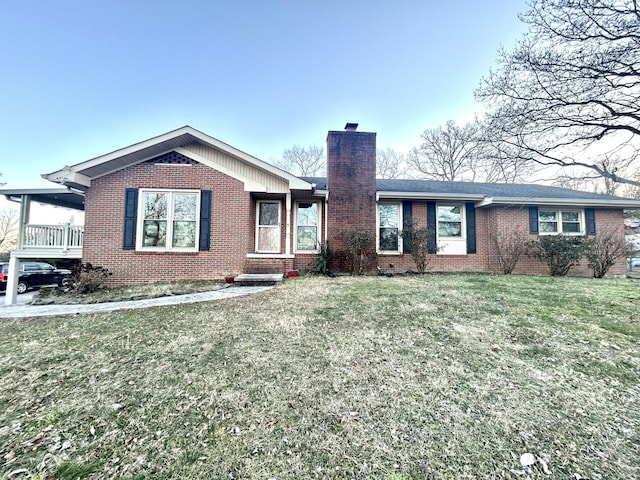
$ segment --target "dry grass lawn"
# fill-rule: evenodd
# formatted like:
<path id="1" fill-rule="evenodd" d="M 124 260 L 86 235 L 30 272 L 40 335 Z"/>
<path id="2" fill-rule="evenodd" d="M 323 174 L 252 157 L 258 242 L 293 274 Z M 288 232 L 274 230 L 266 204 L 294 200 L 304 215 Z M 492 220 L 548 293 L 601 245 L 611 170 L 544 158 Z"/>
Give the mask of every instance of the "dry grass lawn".
<path id="1" fill-rule="evenodd" d="M 629 279 L 614 280 L 454 274 L 385 278 L 298 278 L 262 294 L 216 302 L 74 317 L 0 322 L 0 479 L 150 478 L 229 479 L 473 479 L 477 478 L 640 479 L 640 283 Z M 522 454 L 531 453 L 536 463 L 526 469 L 520 462 Z"/>

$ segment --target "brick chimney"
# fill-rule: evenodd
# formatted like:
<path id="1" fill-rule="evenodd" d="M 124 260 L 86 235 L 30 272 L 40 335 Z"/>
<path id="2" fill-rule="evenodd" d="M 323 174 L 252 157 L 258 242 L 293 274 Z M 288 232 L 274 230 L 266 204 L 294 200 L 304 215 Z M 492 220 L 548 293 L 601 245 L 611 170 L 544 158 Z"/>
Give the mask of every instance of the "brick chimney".
<path id="1" fill-rule="evenodd" d="M 357 132 L 358 124 L 347 123 L 344 131 L 329 131 L 327 139 L 327 177 L 329 193 L 327 222 L 329 241 L 334 251 L 343 250 L 347 247 L 343 237 L 339 236 L 340 231 L 352 232 L 362 230 L 370 232 L 375 243 L 376 223 L 376 133 Z"/>

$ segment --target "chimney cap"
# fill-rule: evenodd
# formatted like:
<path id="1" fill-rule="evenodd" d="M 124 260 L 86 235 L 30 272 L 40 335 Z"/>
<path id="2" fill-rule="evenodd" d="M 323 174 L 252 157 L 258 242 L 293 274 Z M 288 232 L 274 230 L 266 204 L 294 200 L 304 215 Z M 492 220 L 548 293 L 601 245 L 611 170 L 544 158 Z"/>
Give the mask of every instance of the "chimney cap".
<path id="1" fill-rule="evenodd" d="M 345 128 L 345 130 L 350 131 L 356 131 L 358 126 L 358 123 L 346 123 Z"/>

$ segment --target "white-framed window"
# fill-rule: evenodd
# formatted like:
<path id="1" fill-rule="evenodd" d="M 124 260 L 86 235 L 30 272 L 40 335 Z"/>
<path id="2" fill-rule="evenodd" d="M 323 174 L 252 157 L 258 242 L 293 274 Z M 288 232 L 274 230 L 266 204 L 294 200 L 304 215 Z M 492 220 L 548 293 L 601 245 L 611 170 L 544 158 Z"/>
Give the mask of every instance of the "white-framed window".
<path id="1" fill-rule="evenodd" d="M 256 226 L 256 251 L 260 253 L 279 253 L 281 249 L 281 228 L 280 224 L 281 208 L 281 201 L 257 201 Z"/>
<path id="2" fill-rule="evenodd" d="M 319 251 L 320 239 L 319 233 L 320 231 L 320 210 L 318 202 L 297 202 L 296 207 L 295 252 L 310 253 Z"/>
<path id="3" fill-rule="evenodd" d="M 397 203 L 383 203 L 378 205 L 378 236 L 377 234 L 378 250 L 381 253 L 401 253 L 402 241 L 400 234 L 400 226 L 402 223 L 402 211 L 401 204 Z"/>
<path id="4" fill-rule="evenodd" d="M 439 238 L 463 238 L 463 205 L 437 205 L 437 233 Z"/>
<path id="5" fill-rule="evenodd" d="M 163 251 L 173 250 L 184 251 L 195 251 L 198 247 L 200 196 L 200 191 L 185 190 L 141 189 L 140 196 L 138 222 L 137 229 L 138 249 L 142 250 Z"/>
<path id="6" fill-rule="evenodd" d="M 580 235 L 584 234 L 584 213 L 582 210 L 544 209 L 540 208 L 538 213 L 539 229 L 539 234 L 567 234 Z"/>
<path id="7" fill-rule="evenodd" d="M 467 255 L 466 223 L 466 212 L 464 204 L 453 204 L 443 203 L 436 206 L 436 227 L 437 235 L 438 255 Z"/>

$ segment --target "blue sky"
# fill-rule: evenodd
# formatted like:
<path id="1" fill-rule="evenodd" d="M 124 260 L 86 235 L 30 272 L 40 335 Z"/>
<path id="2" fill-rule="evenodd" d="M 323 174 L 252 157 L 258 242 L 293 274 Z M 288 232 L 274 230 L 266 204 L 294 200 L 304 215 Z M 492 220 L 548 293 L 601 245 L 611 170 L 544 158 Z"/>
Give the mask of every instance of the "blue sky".
<path id="1" fill-rule="evenodd" d="M 266 161 L 279 158 L 283 150 L 294 145 L 325 144 L 327 130 L 341 130 L 346 122 L 358 122 L 361 130 L 378 132 L 378 146 L 404 151 L 419 144 L 419 134 L 448 120 L 465 121 L 481 108 L 473 100 L 473 91 L 495 62 L 500 45 L 510 49 L 525 30 L 516 15 L 526 9 L 525 0 L 460 1 L 406 0 L 243 1 L 239 0 L 126 0 L 96 1 L 76 0 L 3 0 L 0 14 L 0 171 L 7 188 L 33 188 L 54 186 L 40 179 L 41 175 L 141 141 L 187 124 Z"/>

